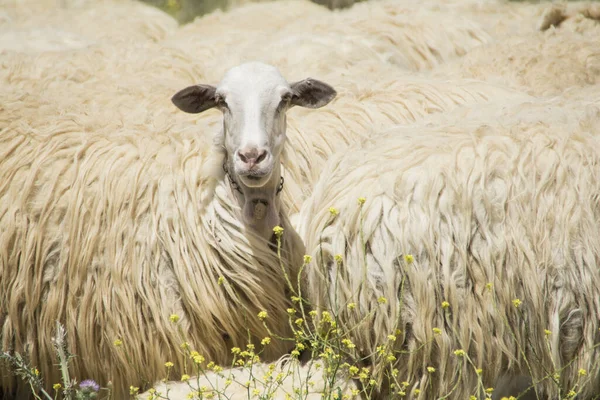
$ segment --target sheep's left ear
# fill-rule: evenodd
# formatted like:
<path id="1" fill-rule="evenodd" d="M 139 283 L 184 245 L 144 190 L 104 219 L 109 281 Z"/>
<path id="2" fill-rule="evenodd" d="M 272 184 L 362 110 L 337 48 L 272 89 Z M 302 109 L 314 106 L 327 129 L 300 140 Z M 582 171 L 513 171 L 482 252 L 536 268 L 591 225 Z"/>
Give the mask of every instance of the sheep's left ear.
<path id="1" fill-rule="evenodd" d="M 171 100 L 179 109 L 188 113 L 200 113 L 217 105 L 216 88 L 210 85 L 195 85 L 186 88 L 176 93 Z"/>
<path id="2" fill-rule="evenodd" d="M 301 81 L 291 84 L 292 94 L 290 104 L 310 108 L 319 108 L 324 106 L 334 99 L 337 94 L 334 88 L 327 84 L 318 80 L 308 78 Z"/>

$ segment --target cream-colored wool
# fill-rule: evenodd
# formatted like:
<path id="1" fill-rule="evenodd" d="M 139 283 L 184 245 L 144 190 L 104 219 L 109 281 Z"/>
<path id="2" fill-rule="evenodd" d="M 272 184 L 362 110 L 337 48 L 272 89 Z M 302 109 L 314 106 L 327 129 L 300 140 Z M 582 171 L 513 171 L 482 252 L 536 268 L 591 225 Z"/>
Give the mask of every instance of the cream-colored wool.
<path id="1" fill-rule="evenodd" d="M 572 22 L 574 21 L 578 24 L 582 24 L 582 20 L 587 19 L 587 25 L 592 26 L 597 24 L 600 19 L 600 7 L 597 3 L 581 2 L 577 2 L 573 4 L 559 3 L 553 4 L 546 9 L 544 11 L 538 22 L 538 29 L 543 31 L 554 27 L 554 28 L 558 27 L 566 21 L 568 22 L 563 26 L 573 26 Z"/>
<path id="2" fill-rule="evenodd" d="M 434 76 L 449 77 L 474 78 L 508 86 L 538 96 L 558 95 L 568 88 L 588 86 L 599 81 L 600 73 L 600 42 L 597 37 L 600 32 L 600 24 L 593 22 L 594 26 L 588 26 L 589 19 L 582 19 L 579 27 L 586 28 L 578 32 L 578 21 L 570 20 L 571 28 L 566 21 L 559 29 L 550 29 L 542 33 L 533 33 L 527 36 L 510 37 L 487 46 L 475 49 L 459 60 L 445 65 L 434 71 Z"/>
<path id="3" fill-rule="evenodd" d="M 286 395 L 292 398 L 300 398 L 308 400 L 322 400 L 322 392 L 338 394 L 338 388 L 341 395 L 352 396 L 352 391 L 358 388 L 356 384 L 341 372 L 333 376 L 329 376 L 324 370 L 324 362 L 320 360 L 313 360 L 303 365 L 297 360 L 285 357 L 276 362 L 268 364 L 256 363 L 242 367 L 227 369 L 219 373 L 211 372 L 192 377 L 188 382 L 171 381 L 166 383 L 158 382 L 154 385 L 154 396 L 167 393 L 170 400 L 186 400 L 190 394 L 196 393 L 204 387 L 203 395 L 232 400 L 245 400 L 250 396 L 278 399 L 285 399 Z M 154 399 L 152 392 L 147 392 L 137 397 L 141 399 Z M 256 389 L 260 395 L 252 394 Z M 251 382 L 250 387 L 246 386 L 246 382 Z M 335 382 L 332 388 L 330 382 Z M 225 382 L 231 380 L 230 385 Z"/>
<path id="4" fill-rule="evenodd" d="M 463 55 L 471 49 L 491 41 L 491 37 L 475 21 L 435 11 L 434 7 L 422 9 L 389 1 L 359 3 L 349 9 L 332 13 L 321 7 L 305 2 L 284 0 L 271 3 L 248 4 L 229 13 L 215 13 L 199 18 L 192 24 L 181 29 L 167 40 L 168 45 L 183 49 L 192 54 L 197 54 L 206 70 L 218 76 L 226 69 L 245 61 L 256 59 L 276 65 L 287 75 L 294 76 L 293 71 L 286 70 L 286 66 L 297 69 L 303 65 L 296 62 L 298 56 L 304 54 L 315 60 L 314 70 L 320 73 L 367 60 L 381 64 L 389 64 L 403 69 L 414 70 L 428 69 L 450 59 Z M 226 27 L 227 35 L 223 35 L 215 26 Z M 330 47 L 330 54 L 324 49 L 326 45 Z M 446 26 L 444 30 L 439 29 L 440 25 Z M 262 15 L 268 11 L 268 18 Z"/>
<path id="5" fill-rule="evenodd" d="M 7 49 L 35 54 L 40 51 L 58 51 L 81 47 L 100 42 L 108 42 L 114 45 L 121 41 L 144 40 L 159 41 L 177 29 L 177 22 L 165 13 L 155 8 L 136 1 L 84 1 L 79 4 L 68 4 L 50 7 L 49 2 L 33 2 L 9 1 L 5 7 L 1 7 L 6 19 L 0 22 L 0 50 Z"/>
<path id="6" fill-rule="evenodd" d="M 343 151 L 346 146 L 358 143 L 365 138 L 378 135 L 380 130 L 399 124 L 403 125 L 428 118 L 435 114 L 443 114 L 462 106 L 468 109 L 478 104 L 489 103 L 493 104 L 500 100 L 512 103 L 520 103 L 532 99 L 527 95 L 480 82 L 472 81 L 451 81 L 427 79 L 409 76 L 395 80 L 384 80 L 375 86 L 370 87 L 346 85 L 348 89 L 341 88 L 337 99 L 331 105 L 317 112 L 307 112 L 300 109 L 290 112 L 288 118 L 288 146 L 284 156 L 287 180 L 295 183 L 289 189 L 292 196 L 288 199 L 291 209 L 301 206 L 302 202 L 312 193 L 314 185 L 321 175 L 323 166 L 332 154 Z M 301 191 L 292 192 L 293 187 Z"/>
<path id="7" fill-rule="evenodd" d="M 283 271 L 293 277 L 303 254 L 303 245 L 283 215 L 282 225 L 285 230 L 282 262 L 265 241 L 245 229 L 232 189 L 221 173 L 222 155 L 211 149 L 209 133 L 169 121 L 149 127 L 103 128 L 92 116 L 68 115 L 48 117 L 34 128 L 24 120 L 9 118 L 0 136 L 0 289 L 2 349 L 21 352 L 31 345 L 31 359 L 49 386 L 59 381 L 56 357 L 51 342 L 57 320 L 65 325 L 70 351 L 78 356 L 72 360 L 72 376 L 80 379 L 91 378 L 103 385 L 112 380 L 116 398 L 124 398 L 130 385 L 142 387 L 165 376 L 165 361 L 175 362 L 172 373 L 182 374 L 185 359 L 179 348 L 185 340 L 208 359 L 224 365 L 232 361 L 231 346 L 243 346 L 250 340 L 258 345 L 266 335 L 291 336 L 285 311 L 289 300 Z M 289 350 L 289 343 L 274 339 L 261 355 L 266 361 L 276 359 Z M 1 386 L 13 388 L 16 378 L 4 373 Z M 262 310 L 267 312 L 266 328 L 256 315 Z M 182 317 L 176 325 L 168 320 L 172 312 Z M 113 346 L 116 339 L 122 340 L 122 347 Z"/>
<path id="8" fill-rule="evenodd" d="M 532 376 L 550 398 L 559 398 L 558 387 L 567 391 L 574 387 L 581 399 L 589 399 L 600 390 L 600 242 L 600 163 L 597 113 L 580 120 L 547 123 L 525 112 L 518 116 L 482 122 L 459 120 L 449 125 L 416 125 L 392 130 L 385 135 L 333 156 L 323 169 L 313 194 L 301 211 L 299 231 L 314 259 L 306 271 L 308 296 L 317 308 L 338 312 L 338 326 L 349 334 L 360 354 L 367 357 L 384 377 L 388 354 L 396 356 L 397 380 L 411 383 L 405 392 L 423 400 L 450 394 L 457 399 L 481 394 L 476 369 L 481 368 L 483 387 L 493 387 L 503 374 Z M 549 379 L 555 372 L 560 374 L 558 386 Z M 453 353 L 462 349 L 471 361 Z M 340 213 L 333 217 L 328 208 L 335 207 Z M 367 200 L 362 207 L 357 201 L 362 196 Z M 377 347 L 386 344 L 379 357 Z M 346 307 L 355 302 L 356 309 Z"/>

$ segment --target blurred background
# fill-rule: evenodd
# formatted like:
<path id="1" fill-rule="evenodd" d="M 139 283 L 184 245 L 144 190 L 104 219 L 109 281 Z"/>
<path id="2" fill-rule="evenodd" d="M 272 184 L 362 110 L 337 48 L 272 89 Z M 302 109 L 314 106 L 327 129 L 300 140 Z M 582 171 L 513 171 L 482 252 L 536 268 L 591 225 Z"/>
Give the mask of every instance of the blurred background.
<path id="1" fill-rule="evenodd" d="M 262 0 L 141 0 L 144 2 L 160 9 L 168 13 L 175 18 L 181 23 L 186 23 L 192 21 L 195 17 L 200 16 L 218 9 L 225 11 L 231 8 L 245 3 L 254 2 L 259 2 Z M 315 3 L 320 4 L 332 9 L 346 8 L 357 2 L 365 0 L 311 0 Z"/>
<path id="2" fill-rule="evenodd" d="M 265 1 L 267 0 L 141 0 L 141 1 L 156 7 L 168 13 L 175 18 L 181 23 L 186 23 L 192 21 L 195 17 L 203 15 L 218 9 L 224 11 L 244 3 Z M 366 0 L 310 0 L 317 4 L 323 5 L 331 9 L 341 9 L 349 7 L 355 3 Z M 510 1 L 536 3 L 549 2 L 542 0 L 508 0 Z M 574 1 L 572 0 L 564 0 L 567 1 Z"/>

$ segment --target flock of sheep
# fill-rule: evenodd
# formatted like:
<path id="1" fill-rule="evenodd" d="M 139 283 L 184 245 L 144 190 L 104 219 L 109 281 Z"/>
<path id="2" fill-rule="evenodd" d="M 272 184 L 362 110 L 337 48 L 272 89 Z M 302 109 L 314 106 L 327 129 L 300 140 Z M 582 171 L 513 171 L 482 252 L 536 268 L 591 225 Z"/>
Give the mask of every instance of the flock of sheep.
<path id="1" fill-rule="evenodd" d="M 594 3 L 538 4 L 474 0 L 373 0 L 337 12 L 304 0 L 249 3 L 227 12 L 215 12 L 182 26 L 163 12 L 133 1 L 49 0 L 8 0 L 0 8 L 0 336 L 2 351 L 27 353 L 49 389 L 61 379 L 52 342 L 58 321 L 66 328 L 73 377 L 111 385 L 116 399 L 128 397 L 132 386 L 144 391 L 166 376 L 176 380 L 194 365 L 182 346 L 227 369 L 235 358 L 232 348 L 261 347 L 259 374 L 283 370 L 290 361 L 295 329 L 289 315 L 299 290 L 319 319 L 333 314 L 346 343 L 373 381 L 366 384 L 354 371 L 339 371 L 340 398 L 370 388 L 370 398 L 482 398 L 501 395 L 504 383 L 522 379 L 533 398 L 594 398 L 600 394 L 600 134 L 600 7 Z M 291 382 L 312 368 L 310 395 L 318 398 L 329 380 L 319 359 L 304 361 L 272 397 L 294 395 Z M 29 388 L 4 366 L 0 367 L 0 395 L 21 399 Z M 183 399 L 199 387 L 186 382 L 162 382 L 145 399 L 170 389 L 170 399 Z M 248 370 L 236 368 L 198 378 L 211 387 L 228 375 L 246 383 Z M 252 397 L 246 384 L 230 384 L 229 398 Z"/>

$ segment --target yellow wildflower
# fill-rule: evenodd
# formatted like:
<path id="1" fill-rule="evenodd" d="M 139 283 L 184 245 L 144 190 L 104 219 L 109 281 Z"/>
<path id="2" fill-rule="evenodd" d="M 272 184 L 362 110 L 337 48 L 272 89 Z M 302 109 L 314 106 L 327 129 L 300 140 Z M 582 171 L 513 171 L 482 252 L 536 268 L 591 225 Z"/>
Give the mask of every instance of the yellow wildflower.
<path id="1" fill-rule="evenodd" d="M 123 343 L 122 340 L 118 339 L 115 339 L 113 343 L 115 347 L 119 347 L 122 346 Z"/>
<path id="2" fill-rule="evenodd" d="M 213 367 L 213 371 L 216 373 L 222 372 L 223 371 L 223 367 L 219 366 L 220 365 L 216 365 Z"/>
<path id="3" fill-rule="evenodd" d="M 192 357 L 192 361 L 193 360 L 195 364 L 200 364 L 204 362 L 205 360 L 205 358 L 201 355 L 196 355 Z"/>
<path id="4" fill-rule="evenodd" d="M 271 343 L 271 339 L 270 337 L 266 337 L 262 339 L 261 343 L 263 346 L 267 345 Z"/>
<path id="5" fill-rule="evenodd" d="M 273 231 L 276 237 L 281 237 L 284 231 L 284 229 L 280 226 L 275 226 L 273 229 Z"/>
<path id="6" fill-rule="evenodd" d="M 258 318 L 262 320 L 266 319 L 268 316 L 267 312 L 266 311 L 262 311 L 258 313 Z"/>
<path id="7" fill-rule="evenodd" d="M 176 314 L 171 314 L 169 317 L 170 321 L 174 323 L 177 323 L 179 321 L 180 317 Z"/>
<path id="8" fill-rule="evenodd" d="M 414 257 L 412 255 L 408 254 L 406 254 L 405 256 L 404 254 L 404 259 L 407 264 L 410 264 L 414 262 Z"/>
<path id="9" fill-rule="evenodd" d="M 460 349 L 458 349 L 454 351 L 454 354 L 459 357 L 463 357 L 465 354 L 464 350 Z"/>
<path id="10" fill-rule="evenodd" d="M 130 386 L 130 395 L 136 395 L 139 391 L 139 387 Z"/>
<path id="11" fill-rule="evenodd" d="M 175 365 L 171 362 L 169 361 L 164 364 L 166 368 L 171 368 Z"/>
<path id="12" fill-rule="evenodd" d="M 62 386 L 60 383 L 57 383 L 53 385 L 53 389 L 56 391 L 60 390 Z"/>
<path id="13" fill-rule="evenodd" d="M 517 299 L 512 300 L 512 305 L 513 303 L 514 307 L 518 308 L 522 303 L 522 301 L 521 300 L 517 298 Z"/>
<path id="14" fill-rule="evenodd" d="M 434 373 L 436 370 L 435 368 L 430 366 L 431 367 L 427 367 L 427 371 L 430 373 Z"/>
<path id="15" fill-rule="evenodd" d="M 183 374 L 181 378 L 181 381 L 184 382 L 185 382 L 189 381 L 190 377 L 188 374 Z"/>
<path id="16" fill-rule="evenodd" d="M 339 212 L 336 208 L 332 207 L 330 207 L 329 210 L 330 214 L 335 217 L 336 216 L 340 213 Z"/>
<path id="17" fill-rule="evenodd" d="M 312 260 L 312 257 L 309 255 L 304 255 L 304 262 L 305 264 L 309 264 Z"/>
<path id="18" fill-rule="evenodd" d="M 359 198 L 358 199 L 358 204 L 362 206 L 363 205 L 365 204 L 366 200 L 366 198 L 365 197 L 361 197 Z"/>

